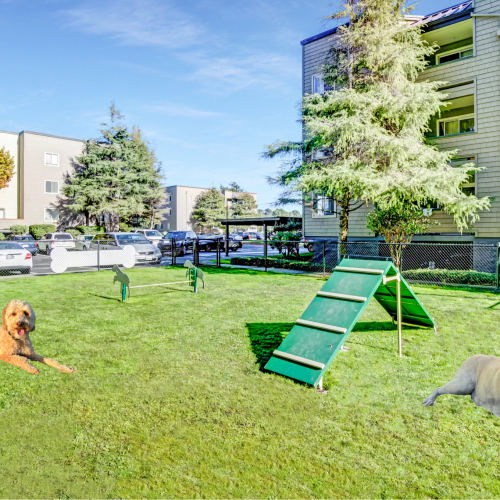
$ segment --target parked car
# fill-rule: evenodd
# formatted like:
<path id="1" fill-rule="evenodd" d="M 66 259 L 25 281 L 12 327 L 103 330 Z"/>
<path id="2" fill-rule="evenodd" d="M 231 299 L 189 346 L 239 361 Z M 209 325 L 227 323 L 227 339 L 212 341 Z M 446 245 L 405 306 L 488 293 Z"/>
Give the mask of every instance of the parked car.
<path id="1" fill-rule="evenodd" d="M 137 234 L 141 234 L 147 238 L 150 242 L 156 246 L 158 246 L 158 244 L 161 240 L 162 239 L 162 235 L 159 231 L 155 230 L 147 229 L 138 229 L 134 231 L 133 232 Z"/>
<path id="2" fill-rule="evenodd" d="M 86 251 L 90 249 L 90 245 L 93 239 L 94 235 L 78 235 L 75 239 L 75 246 L 76 250 L 81 250 Z"/>
<path id="3" fill-rule="evenodd" d="M 11 234 L 6 237 L 6 241 L 14 241 L 20 244 L 25 249 L 30 251 L 31 255 L 34 256 L 38 254 L 38 244 L 35 240 L 32 235 L 15 235 Z"/>
<path id="4" fill-rule="evenodd" d="M 253 232 L 247 232 L 243 233 L 242 239 L 245 240 L 254 240 L 263 239 L 263 236 L 261 237 L 260 238 L 259 233 L 255 232 L 251 231 Z"/>
<path id="5" fill-rule="evenodd" d="M 94 236 L 90 246 L 90 250 L 95 250 L 99 249 L 101 251 L 121 249 L 127 245 L 131 245 L 136 249 L 135 256 L 136 263 L 149 263 L 153 265 L 161 264 L 162 255 L 158 248 L 145 238 L 142 234 L 134 233 L 111 232 L 109 233 L 101 233 Z"/>
<path id="6" fill-rule="evenodd" d="M 241 241 L 243 239 L 242 236 L 243 233 L 233 233 L 229 235 L 231 239 L 238 240 L 236 241 Z"/>
<path id="7" fill-rule="evenodd" d="M 199 236 L 200 246 L 200 251 L 215 251 L 217 247 L 217 240 L 219 240 L 219 244 L 221 249 L 225 251 L 226 245 L 225 235 L 205 235 Z M 236 240 L 230 236 L 229 241 L 229 250 L 234 251 L 238 251 L 238 248 L 242 248 L 242 244 L 241 240 Z"/>
<path id="8" fill-rule="evenodd" d="M 310 240 L 304 239 L 304 246 L 307 248 L 308 252 L 313 252 L 314 250 L 314 240 Z"/>
<path id="9" fill-rule="evenodd" d="M 198 239 L 200 251 L 215 251 L 217 244 L 217 239 L 224 239 L 224 235 L 197 235 L 192 231 L 170 231 L 161 241 L 158 246 L 163 255 L 169 254 L 170 255 L 172 251 L 172 240 L 175 239 L 176 255 L 178 256 L 182 256 L 189 252 L 193 252 L 194 241 Z M 242 246 L 241 242 L 235 240 L 230 242 L 229 246 L 230 250 L 235 251 Z M 225 249 L 225 243 L 222 241 L 222 248 Z"/>
<path id="10" fill-rule="evenodd" d="M 0 241 L 0 271 L 19 271 L 24 274 L 30 274 L 32 267 L 32 255 L 30 251 L 22 246 L 17 242 L 13 241 Z"/>
<path id="11" fill-rule="evenodd" d="M 38 245 L 40 253 L 45 253 L 46 255 L 50 255 L 51 251 L 55 248 L 61 247 L 70 250 L 75 250 L 75 242 L 72 235 L 68 233 L 62 232 L 57 232 L 55 233 L 49 233 L 45 234 L 42 238 L 38 240 Z"/>

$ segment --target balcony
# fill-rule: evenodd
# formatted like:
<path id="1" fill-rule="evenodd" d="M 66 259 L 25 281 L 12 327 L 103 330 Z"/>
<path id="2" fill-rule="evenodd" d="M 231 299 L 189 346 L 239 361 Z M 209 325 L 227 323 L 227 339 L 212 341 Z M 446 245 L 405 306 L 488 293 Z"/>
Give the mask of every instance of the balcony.
<path id="1" fill-rule="evenodd" d="M 433 68 L 450 64 L 474 57 L 473 22 L 471 18 L 467 20 L 455 23 L 442 28 L 423 33 L 421 37 L 430 44 L 436 43 L 439 47 L 436 53 L 429 57 L 427 69 Z"/>

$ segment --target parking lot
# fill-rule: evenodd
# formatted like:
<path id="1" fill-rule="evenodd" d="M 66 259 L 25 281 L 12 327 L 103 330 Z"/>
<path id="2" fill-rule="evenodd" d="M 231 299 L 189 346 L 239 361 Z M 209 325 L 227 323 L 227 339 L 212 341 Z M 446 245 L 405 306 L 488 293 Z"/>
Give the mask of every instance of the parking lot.
<path id="1" fill-rule="evenodd" d="M 252 257 L 263 256 L 264 250 L 264 245 L 254 242 L 249 243 L 244 243 L 242 248 L 235 252 L 230 252 L 228 257 L 225 256 L 225 252 L 222 252 L 221 259 L 230 258 L 234 256 L 243 257 Z M 43 254 L 39 254 L 33 257 L 33 267 L 30 275 L 22 275 L 25 276 L 32 276 L 54 274 L 50 267 L 51 261 L 51 257 Z M 200 263 L 212 264 L 216 259 L 216 251 L 211 252 L 200 252 Z M 80 267 L 76 268 L 68 268 L 67 272 L 81 272 L 96 271 L 97 267 Z M 193 260 L 191 252 L 181 257 L 176 258 L 177 264 L 182 264 L 187 260 Z M 167 266 L 171 264 L 171 256 L 164 256 L 159 266 Z M 0 272 L 0 277 L 17 276 L 21 275 L 17 272 L 4 272 Z M 268 255 L 277 255 L 278 251 L 268 246 Z M 151 267 L 151 264 L 138 264 L 139 267 Z"/>

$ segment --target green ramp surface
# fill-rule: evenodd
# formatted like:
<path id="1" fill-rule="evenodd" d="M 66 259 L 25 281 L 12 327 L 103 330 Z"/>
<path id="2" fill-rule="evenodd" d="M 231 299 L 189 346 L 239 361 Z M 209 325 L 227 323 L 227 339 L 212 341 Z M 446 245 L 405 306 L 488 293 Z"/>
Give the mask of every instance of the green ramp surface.
<path id="1" fill-rule="evenodd" d="M 397 276 L 398 270 L 391 261 L 385 261 L 350 259 L 343 259 L 284 340 L 265 366 L 267 370 L 316 386 L 320 381 L 372 298 L 376 299 L 394 320 L 397 315 L 397 281 L 383 284 L 383 277 Z M 425 327 L 434 327 L 434 321 L 402 276 L 401 279 L 401 307 L 403 323 Z"/>

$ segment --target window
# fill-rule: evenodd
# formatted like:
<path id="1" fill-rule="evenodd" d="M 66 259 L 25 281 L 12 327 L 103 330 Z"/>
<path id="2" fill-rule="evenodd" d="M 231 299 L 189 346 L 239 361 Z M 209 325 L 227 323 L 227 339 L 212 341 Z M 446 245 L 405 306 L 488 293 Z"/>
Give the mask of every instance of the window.
<path id="1" fill-rule="evenodd" d="M 0 219 L 4 219 L 5 217 L 5 209 L 1 208 L 3 209 L 0 209 Z"/>
<path id="2" fill-rule="evenodd" d="M 438 64 L 442 64 L 455 61 L 469 57 L 473 56 L 473 49 L 472 45 L 467 47 L 464 47 L 460 49 L 456 49 L 451 52 L 447 52 L 442 55 L 438 54 L 437 56 Z"/>
<path id="3" fill-rule="evenodd" d="M 169 216 L 172 214 L 172 210 L 171 208 L 167 208 L 166 211 L 166 215 Z"/>
<path id="4" fill-rule="evenodd" d="M 446 136 L 474 132 L 475 120 L 473 115 L 468 115 L 470 116 L 457 117 L 438 121 L 438 136 Z"/>
<path id="5" fill-rule="evenodd" d="M 321 217 L 329 216 L 332 217 L 336 217 L 336 209 L 334 197 L 317 196 L 314 205 L 315 210 L 316 208 L 316 216 Z"/>
<path id="6" fill-rule="evenodd" d="M 45 193 L 48 194 L 59 194 L 59 182 L 57 181 L 45 181 Z"/>
<path id="7" fill-rule="evenodd" d="M 56 166 L 60 165 L 59 164 L 59 156 L 58 154 L 50 153 L 45 153 L 45 165 Z"/>
<path id="8" fill-rule="evenodd" d="M 475 171 L 470 171 L 468 177 L 465 183 L 463 183 L 461 187 L 463 192 L 468 195 L 475 195 L 476 173 Z M 458 157 L 453 161 L 451 162 L 451 166 L 459 166 L 463 165 L 467 163 L 476 163 L 476 159 L 475 156 L 464 156 L 462 157 Z"/>
<path id="9" fill-rule="evenodd" d="M 334 87 L 331 86 L 325 83 L 323 79 L 322 75 L 313 75 L 312 80 L 312 93 L 314 94 L 318 93 L 319 94 L 323 94 L 328 91 L 334 90 Z"/>
<path id="10" fill-rule="evenodd" d="M 45 211 L 45 218 L 44 220 L 48 222 L 57 222 L 59 217 L 59 210 L 55 209 L 50 209 L 46 208 Z"/>

